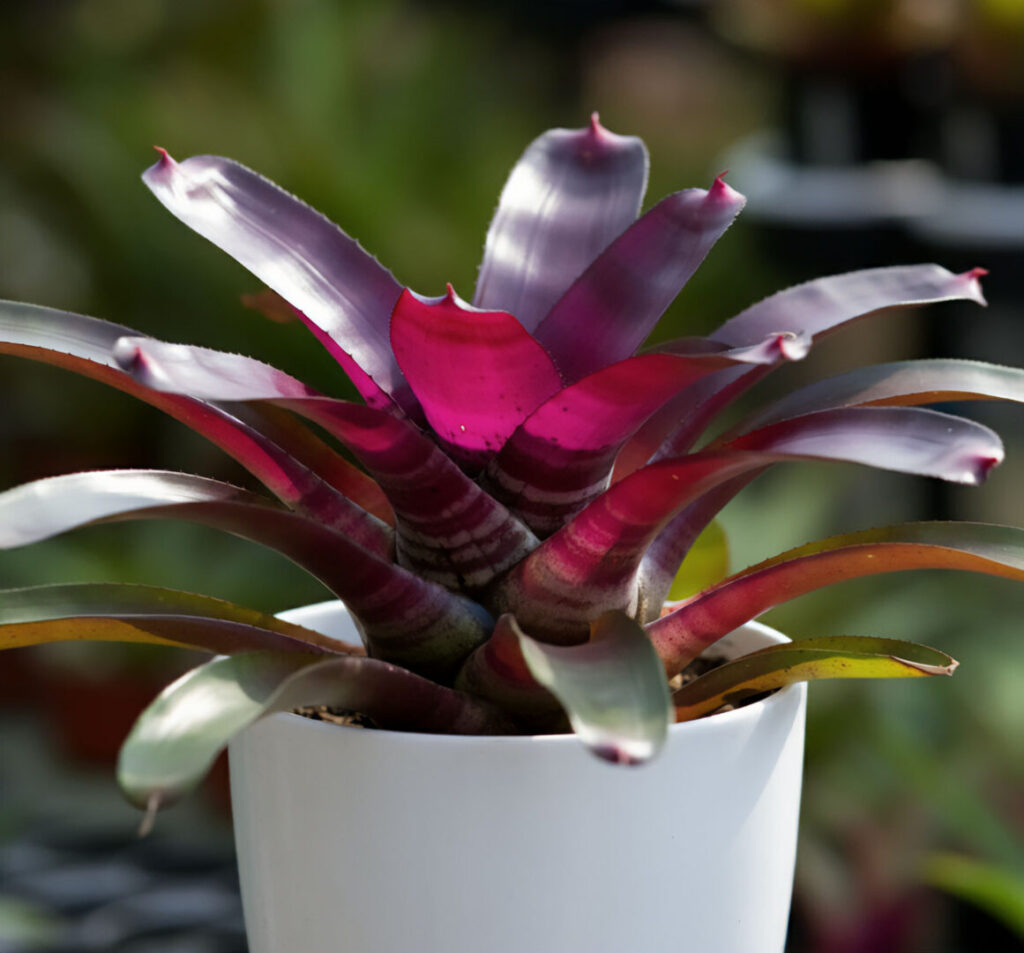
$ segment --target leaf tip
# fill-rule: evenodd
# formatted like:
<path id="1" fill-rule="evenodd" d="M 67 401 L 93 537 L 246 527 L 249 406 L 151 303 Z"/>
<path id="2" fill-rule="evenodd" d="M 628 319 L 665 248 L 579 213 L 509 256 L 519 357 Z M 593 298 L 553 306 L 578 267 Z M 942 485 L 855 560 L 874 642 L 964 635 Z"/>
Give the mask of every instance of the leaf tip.
<path id="1" fill-rule="evenodd" d="M 145 812 L 138 829 L 137 836 L 140 839 L 147 837 L 152 831 L 155 825 L 156 816 L 162 804 L 162 793 L 159 791 L 152 791 L 146 799 L 145 808 Z"/>
<path id="2" fill-rule="evenodd" d="M 155 144 L 153 148 L 159 155 L 158 160 L 143 173 L 143 179 L 148 182 L 152 178 L 165 176 L 173 170 L 177 165 L 176 161 L 170 155 L 164 147 Z"/>
<path id="3" fill-rule="evenodd" d="M 957 278 L 967 284 L 968 288 L 968 297 L 983 306 L 987 306 L 987 301 L 985 297 L 979 280 L 989 274 L 988 269 L 981 267 L 976 267 L 957 275 Z"/>
<path id="4" fill-rule="evenodd" d="M 591 752 L 600 759 L 612 764 L 634 767 L 644 764 L 649 761 L 655 752 L 653 746 L 644 745 L 642 749 L 638 746 L 630 747 L 618 744 L 606 743 L 591 746 Z"/>

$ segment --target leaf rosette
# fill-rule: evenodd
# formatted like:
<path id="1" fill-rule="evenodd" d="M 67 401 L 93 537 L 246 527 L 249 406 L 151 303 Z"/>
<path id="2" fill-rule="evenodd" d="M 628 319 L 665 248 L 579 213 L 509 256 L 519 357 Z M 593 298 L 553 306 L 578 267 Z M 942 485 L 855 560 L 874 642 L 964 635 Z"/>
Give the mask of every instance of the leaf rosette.
<path id="1" fill-rule="evenodd" d="M 904 362 L 861 369 L 804 388 L 752 411 L 728 432 L 715 425 L 732 403 L 780 365 L 804 358 L 817 340 L 861 319 L 943 301 L 983 301 L 980 269 L 958 275 L 932 264 L 873 269 L 809 281 L 754 304 L 709 334 L 640 350 L 656 323 L 742 209 L 745 199 L 722 180 L 671 194 L 640 215 L 647 180 L 648 154 L 640 139 L 610 133 L 594 118 L 585 129 L 546 131 L 526 149 L 501 192 L 472 300 L 408 290 L 349 235 L 293 196 L 232 160 L 204 155 L 177 162 L 164 151 L 142 179 L 173 216 L 240 262 L 269 289 L 255 298 L 305 325 L 353 383 L 362 402 L 338 399 L 250 357 L 158 340 L 111 322 L 29 304 L 0 303 L 0 351 L 81 373 L 148 402 L 210 440 L 244 466 L 268 491 L 256 494 L 206 477 L 160 470 L 95 471 L 35 481 L 0 493 L 0 547 L 20 547 L 85 525 L 134 519 L 175 519 L 200 523 L 273 548 L 319 579 L 347 605 L 363 641 L 357 646 L 220 600 L 145 586 L 55 586 L 0 592 L 0 647 L 84 638 L 200 647 L 217 656 L 168 687 L 142 715 L 121 752 L 120 782 L 132 800 L 152 809 L 188 791 L 235 732 L 267 713 L 318 703 L 357 709 L 396 730 L 477 734 L 572 729 L 592 752 L 609 761 L 636 764 L 657 755 L 673 719 L 694 718 L 801 679 L 949 674 L 957 664 L 939 651 L 884 639 L 834 635 L 746 655 L 671 692 L 668 681 L 714 642 L 777 603 L 847 578 L 930 566 L 1024 578 L 1024 531 L 1007 527 L 924 523 L 860 532 L 809 544 L 732 576 L 716 513 L 759 474 L 778 463 L 807 460 L 849 463 L 976 485 L 1004 456 L 998 435 L 980 424 L 923 406 L 953 400 L 1024 400 L 1024 371 L 958 360 Z"/>

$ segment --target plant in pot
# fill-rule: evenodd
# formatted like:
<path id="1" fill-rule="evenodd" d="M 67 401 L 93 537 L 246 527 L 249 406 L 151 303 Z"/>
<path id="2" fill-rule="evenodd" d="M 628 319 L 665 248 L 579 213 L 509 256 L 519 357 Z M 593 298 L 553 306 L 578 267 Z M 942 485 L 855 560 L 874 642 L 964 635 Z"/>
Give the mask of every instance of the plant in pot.
<path id="1" fill-rule="evenodd" d="M 159 407 L 227 450 L 278 499 L 182 472 L 126 470 L 78 473 L 36 481 L 0 494 L 0 546 L 20 546 L 86 524 L 132 519 L 185 519 L 272 547 L 312 573 L 342 600 L 272 617 L 207 597 L 143 586 L 83 585 L 20 589 L 0 594 L 2 645 L 87 638 L 203 647 L 217 656 L 169 686 L 141 716 L 122 748 L 118 778 L 128 797 L 151 814 L 188 791 L 229 741 L 243 892 L 252 949 L 661 951 L 783 948 L 796 834 L 806 679 L 950 674 L 957 663 L 937 650 L 882 638 L 827 635 L 795 644 L 751 621 L 768 607 L 844 578 L 935 566 L 1024 578 L 1024 532 L 1007 526 L 913 523 L 812 542 L 727 578 L 682 564 L 701 536 L 706 554 L 722 555 L 705 530 L 725 503 L 767 467 L 789 460 L 845 461 L 975 485 L 1003 456 L 999 438 L 983 425 L 915 405 L 952 400 L 1023 398 L 1024 372 L 958 360 L 883 364 L 812 385 L 759 408 L 713 438 L 704 436 L 735 400 L 782 363 L 802 358 L 815 339 L 891 308 L 981 297 L 978 271 L 957 275 L 933 264 L 879 269 L 815 280 L 758 302 L 705 338 L 683 338 L 637 353 L 651 329 L 744 204 L 725 182 L 671 194 L 638 218 L 649 162 L 641 141 L 607 132 L 595 117 L 586 129 L 547 131 L 527 148 L 500 196 L 472 305 L 453 292 L 431 299 L 410 291 L 333 224 L 253 172 L 225 158 L 159 159 L 143 179 L 176 217 L 235 257 L 277 293 L 336 359 L 365 401 L 337 400 L 251 358 L 157 340 L 94 318 L 18 303 L 0 307 L 0 350 L 85 373 Z M 291 713 L 299 707 L 361 713 L 379 730 L 345 730 Z M 678 568 L 695 594 L 669 601 Z M 731 660 L 710 669 L 698 658 L 710 647 Z"/>

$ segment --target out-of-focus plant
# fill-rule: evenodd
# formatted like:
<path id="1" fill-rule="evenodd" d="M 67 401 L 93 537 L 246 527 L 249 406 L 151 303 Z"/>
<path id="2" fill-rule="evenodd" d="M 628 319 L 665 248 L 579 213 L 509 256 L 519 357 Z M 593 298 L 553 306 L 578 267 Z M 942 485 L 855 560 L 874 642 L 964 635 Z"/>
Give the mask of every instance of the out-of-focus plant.
<path id="1" fill-rule="evenodd" d="M 945 45 L 957 23 L 958 6 L 955 0 L 943 0 L 924 4 L 910 0 L 720 0 L 715 6 L 716 18 L 724 33 L 746 46 L 799 61 L 838 65 L 837 59 L 847 65 L 877 63 L 918 51 Z"/>
<path id="2" fill-rule="evenodd" d="M 242 463 L 277 499 L 183 472 L 140 470 L 82 472 L 31 482 L 0 494 L 0 545 L 15 548 L 83 525 L 132 519 L 180 519 L 210 526 L 277 549 L 344 599 L 363 637 L 362 647 L 211 598 L 144 586 L 78 585 L 9 590 L 0 595 L 0 646 L 87 638 L 196 646 L 222 655 L 173 683 L 141 717 L 121 753 L 120 780 L 130 799 L 155 809 L 189 789 L 235 732 L 267 712 L 320 703 L 363 711 L 384 728 L 478 734 L 573 729 L 596 755 L 633 764 L 656 754 L 672 721 L 695 718 L 800 679 L 950 674 L 957 663 L 932 648 L 887 639 L 824 636 L 735 659 L 679 687 L 669 682 L 718 639 L 771 606 L 843 579 L 918 568 L 956 568 L 1024 579 L 1024 531 L 982 524 L 920 523 L 862 531 L 807 544 L 725 579 L 688 580 L 696 595 L 666 605 L 678 567 L 722 506 L 768 466 L 791 460 L 845 461 L 975 485 L 1003 458 L 998 436 L 978 423 L 914 405 L 956 400 L 1024 398 L 1024 371 L 952 359 L 879 365 L 814 384 L 758 409 L 696 450 L 726 408 L 781 363 L 803 358 L 812 343 L 852 321 L 894 308 L 948 300 L 982 301 L 979 269 L 957 276 L 934 264 L 877 269 L 810 281 L 750 306 L 705 338 L 681 338 L 636 353 L 664 311 L 738 213 L 744 199 L 723 182 L 673 193 L 638 219 L 649 163 L 642 141 L 607 132 L 595 119 L 584 130 L 551 130 L 532 143 L 513 170 L 493 218 L 472 305 L 454 293 L 428 298 L 403 287 L 350 237 L 291 195 L 231 160 L 202 155 L 179 163 L 164 153 L 143 179 L 175 216 L 235 257 L 280 296 L 339 364 L 364 399 L 361 404 L 326 396 L 276 368 L 244 356 L 148 338 L 117 324 L 37 306 L 6 302 L 0 310 L 0 350 L 75 371 L 138 397 L 185 423 Z M 307 423 L 340 442 L 360 466 L 335 451 Z"/>

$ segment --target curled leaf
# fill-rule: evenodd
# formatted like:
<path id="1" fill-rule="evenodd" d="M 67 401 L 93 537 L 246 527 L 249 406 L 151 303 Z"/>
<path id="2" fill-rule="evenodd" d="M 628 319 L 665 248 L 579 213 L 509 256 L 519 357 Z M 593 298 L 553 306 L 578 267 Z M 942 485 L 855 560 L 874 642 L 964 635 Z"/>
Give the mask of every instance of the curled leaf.
<path id="1" fill-rule="evenodd" d="M 524 661 L 537 682 L 555 695 L 567 713 L 573 729 L 587 747 L 600 758 L 616 763 L 639 764 L 652 758 L 665 742 L 668 727 L 669 695 L 663 667 L 641 626 L 623 612 L 609 611 L 592 623 L 589 642 L 571 647 L 550 645 L 533 639 L 522 632 L 511 616 L 503 618 L 518 638 Z"/>

